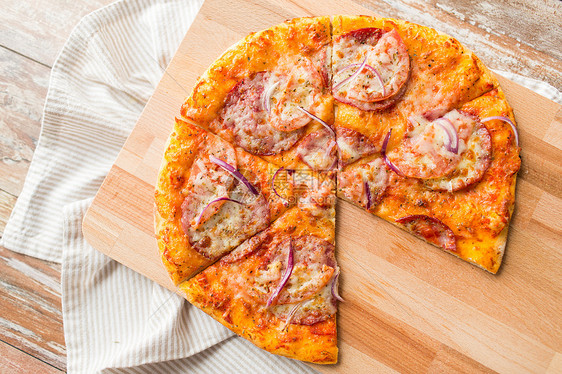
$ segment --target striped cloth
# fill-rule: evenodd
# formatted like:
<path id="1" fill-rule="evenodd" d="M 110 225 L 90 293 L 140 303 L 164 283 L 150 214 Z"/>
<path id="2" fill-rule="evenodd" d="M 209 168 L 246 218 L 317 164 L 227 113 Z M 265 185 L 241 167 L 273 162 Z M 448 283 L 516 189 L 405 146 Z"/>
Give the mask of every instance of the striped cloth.
<path id="1" fill-rule="evenodd" d="M 198 372 L 205 373 L 311 373 L 315 371 L 301 363 L 269 354 L 246 342 L 176 295 L 96 251 L 84 241 L 81 231 L 81 222 L 87 208 L 162 75 L 164 70 L 200 7 L 202 0 L 123 0 L 90 14 L 75 28 L 53 67 L 44 113 L 42 131 L 24 187 L 5 230 L 2 244 L 8 249 L 47 260 L 62 262 L 62 278 L 64 329 L 69 373 L 121 372 L 150 373 Z M 541 82 L 502 72 L 500 73 L 562 104 L 562 97 L 556 89 Z"/>

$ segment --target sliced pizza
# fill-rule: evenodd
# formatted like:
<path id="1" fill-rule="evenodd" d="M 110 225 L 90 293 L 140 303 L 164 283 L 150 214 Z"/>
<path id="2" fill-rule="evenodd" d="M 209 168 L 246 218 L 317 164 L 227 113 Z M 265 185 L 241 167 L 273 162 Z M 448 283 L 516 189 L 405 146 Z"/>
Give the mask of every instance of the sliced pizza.
<path id="1" fill-rule="evenodd" d="M 294 19 L 248 36 L 230 48 L 211 65 L 198 81 L 192 93 L 182 106 L 181 113 L 183 117 L 192 121 L 252 154 L 260 156 L 268 161 L 287 168 L 311 168 L 315 170 L 332 170 L 336 164 L 336 149 L 334 132 L 332 128 L 333 112 L 333 100 L 330 90 L 330 17 L 316 17 Z"/>
<path id="2" fill-rule="evenodd" d="M 342 299 L 337 292 L 339 271 L 335 257 L 335 199 L 329 179 L 324 179 L 320 188 L 303 193 L 297 205 L 286 212 L 268 228 L 245 242 L 226 256 L 191 279 L 181 284 L 179 288 L 190 302 L 239 335 L 269 352 L 300 360 L 323 364 L 337 363 L 337 339 L 336 320 L 337 302 Z"/>
<path id="3" fill-rule="evenodd" d="M 156 235 L 164 264 L 175 284 L 187 279 L 236 247 L 245 240 L 263 230 L 295 202 L 291 180 L 273 182 L 279 168 L 255 156 L 188 122 L 177 120 L 170 136 L 160 171 L 155 194 L 156 206 L 155 219 Z"/>
<path id="4" fill-rule="evenodd" d="M 309 362 L 328 364 L 337 362 L 336 318 L 339 270 L 335 255 L 335 201 L 336 195 L 465 260 L 494 273 L 500 268 L 514 202 L 516 176 L 520 166 L 518 139 L 513 114 L 495 78 L 471 52 L 454 39 L 432 29 L 398 20 L 362 16 L 336 16 L 294 19 L 248 36 L 225 52 L 203 74 L 181 108 L 182 121 L 177 119 L 160 170 L 156 193 L 156 232 L 162 259 L 172 279 L 188 300 L 230 329 L 269 352 Z"/>
<path id="5" fill-rule="evenodd" d="M 509 223 L 514 204 L 516 175 L 520 165 L 519 150 L 512 112 L 501 90 L 497 88 L 435 119 L 424 117 L 412 118 L 407 132 L 402 138 L 391 138 L 391 129 L 385 138 L 381 151 L 342 168 L 338 176 L 338 196 L 350 201 L 467 261 L 475 264 L 493 273 L 497 272 L 503 256 Z"/>
<path id="6" fill-rule="evenodd" d="M 453 38 L 429 28 L 400 20 L 362 16 L 334 16 L 332 22 L 333 37 L 332 58 L 332 91 L 334 98 L 334 125 L 340 152 L 339 163 L 344 166 L 360 158 L 380 152 L 386 134 L 392 127 L 394 136 L 402 137 L 407 130 L 409 117 L 421 115 L 437 117 L 499 86 L 496 80 L 475 55 Z"/>

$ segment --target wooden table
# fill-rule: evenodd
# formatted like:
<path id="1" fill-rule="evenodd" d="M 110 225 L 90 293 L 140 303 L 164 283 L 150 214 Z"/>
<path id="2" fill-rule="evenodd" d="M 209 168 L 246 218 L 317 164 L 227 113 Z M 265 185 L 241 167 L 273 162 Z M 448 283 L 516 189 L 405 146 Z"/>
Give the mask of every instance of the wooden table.
<path id="1" fill-rule="evenodd" d="M 2 232 L 22 187 L 39 134 L 43 105 L 47 90 L 49 73 L 58 52 L 74 26 L 82 16 L 110 2 L 109 0 L 90 0 L 79 2 L 60 0 L 41 0 L 33 1 L 3 0 L 0 16 L 0 149 L 0 233 Z M 369 7 L 375 12 L 385 16 L 402 18 L 433 27 L 454 36 L 474 51 L 491 68 L 506 70 L 546 81 L 562 90 L 562 3 L 556 0 L 536 1 L 485 1 L 475 2 L 467 0 L 412 0 L 396 1 L 368 0 Z M 65 370 L 65 350 L 61 310 L 60 265 L 17 254 L 0 247 L 0 296 L 2 311 L 0 318 L 0 371 L 32 371 L 56 372 Z"/>

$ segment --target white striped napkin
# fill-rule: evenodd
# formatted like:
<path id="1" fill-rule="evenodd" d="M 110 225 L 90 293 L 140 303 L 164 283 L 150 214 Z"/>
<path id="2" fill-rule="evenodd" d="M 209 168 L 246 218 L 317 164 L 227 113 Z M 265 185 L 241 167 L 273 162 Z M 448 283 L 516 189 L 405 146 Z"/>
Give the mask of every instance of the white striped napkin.
<path id="1" fill-rule="evenodd" d="M 176 295 L 98 252 L 86 243 L 81 232 L 82 219 L 96 192 L 108 171 L 202 3 L 201 0 L 132 0 L 116 2 L 85 17 L 74 30 L 53 67 L 39 142 L 23 189 L 2 238 L 4 247 L 24 254 L 62 263 L 63 311 L 68 373 L 122 372 L 147 373 L 199 372 L 204 373 L 315 373 L 312 369 L 299 362 L 270 354 L 239 338 L 204 313 Z"/>
<path id="2" fill-rule="evenodd" d="M 44 111 L 42 131 L 24 187 L 5 230 L 2 244 L 8 249 L 44 259 L 63 263 L 62 279 L 64 327 L 69 373 L 121 372 L 150 373 L 196 372 L 209 373 L 311 373 L 315 371 L 301 363 L 269 354 L 238 337 L 176 295 L 96 251 L 84 241 L 81 231 L 81 222 L 86 210 L 145 104 L 162 76 L 164 69 L 196 15 L 203 0 L 123 0 L 97 11 L 84 18 L 74 30 L 54 65 Z M 504 72 L 499 73 L 523 84 L 562 104 L 561 93 L 547 84 Z"/>

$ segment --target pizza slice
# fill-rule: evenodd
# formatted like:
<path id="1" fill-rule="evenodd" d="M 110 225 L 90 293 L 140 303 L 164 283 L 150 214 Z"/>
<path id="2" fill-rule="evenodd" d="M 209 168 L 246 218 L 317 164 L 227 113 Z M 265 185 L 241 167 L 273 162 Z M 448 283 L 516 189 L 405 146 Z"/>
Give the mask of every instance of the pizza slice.
<path id="1" fill-rule="evenodd" d="M 368 156 L 342 168 L 338 176 L 338 195 L 393 223 L 463 259 L 494 273 L 498 270 L 503 256 L 509 223 L 514 204 L 516 176 L 520 166 L 519 149 L 512 111 L 506 101 L 501 89 L 497 88 L 435 119 L 421 116 L 413 119 L 404 137 L 391 137 L 392 129 L 386 135 L 381 152 Z"/>
<path id="2" fill-rule="evenodd" d="M 248 36 L 230 48 L 212 64 L 201 77 L 181 108 L 181 115 L 246 151 L 285 168 L 310 168 L 314 170 L 331 170 L 337 165 L 335 135 L 332 128 L 333 116 L 333 100 L 330 90 L 330 17 L 316 17 L 294 19 Z"/>
<path id="3" fill-rule="evenodd" d="M 472 53 L 455 40 L 432 29 L 403 21 L 368 17 L 335 16 L 333 22 L 333 92 L 335 99 L 335 128 L 337 136 L 339 172 L 338 177 L 338 195 L 450 252 L 491 272 L 497 272 L 502 259 L 506 232 L 514 202 L 513 190 L 519 162 L 517 143 L 499 144 L 497 121 L 487 122 L 483 116 L 485 111 L 496 114 L 487 117 L 503 117 L 503 137 L 514 133 L 507 121 L 513 125 L 513 116 L 496 80 Z"/>
<path id="4" fill-rule="evenodd" d="M 264 229 L 291 206 L 296 203 L 291 180 L 280 183 L 279 167 L 265 161 L 188 122 L 176 120 L 173 132 L 170 136 L 159 174 L 155 195 L 156 206 L 155 219 L 156 236 L 164 264 L 175 284 L 187 279 L 236 247 L 244 241 Z"/>
<path id="5" fill-rule="evenodd" d="M 361 16 L 334 16 L 332 20 L 333 39 L 332 56 L 332 92 L 334 97 L 335 115 L 334 123 L 339 151 L 339 164 L 344 167 L 363 157 L 380 152 L 386 135 L 392 127 L 394 136 L 402 137 L 407 130 L 409 117 L 423 115 L 438 117 L 483 94 L 498 86 L 497 81 L 476 57 L 453 38 L 426 27 L 399 20 Z"/>
<path id="6" fill-rule="evenodd" d="M 335 202 L 333 177 L 324 174 L 321 179 L 300 176 L 316 184 L 316 188 L 303 191 L 296 206 L 288 210 L 268 228 L 245 242 L 233 251 L 191 279 L 178 286 L 189 302 L 203 310 L 222 324 L 259 347 L 273 353 L 300 360 L 323 364 L 331 364 L 337 361 L 337 342 L 336 319 L 337 301 L 342 299 L 337 293 L 339 271 L 335 256 Z"/>

